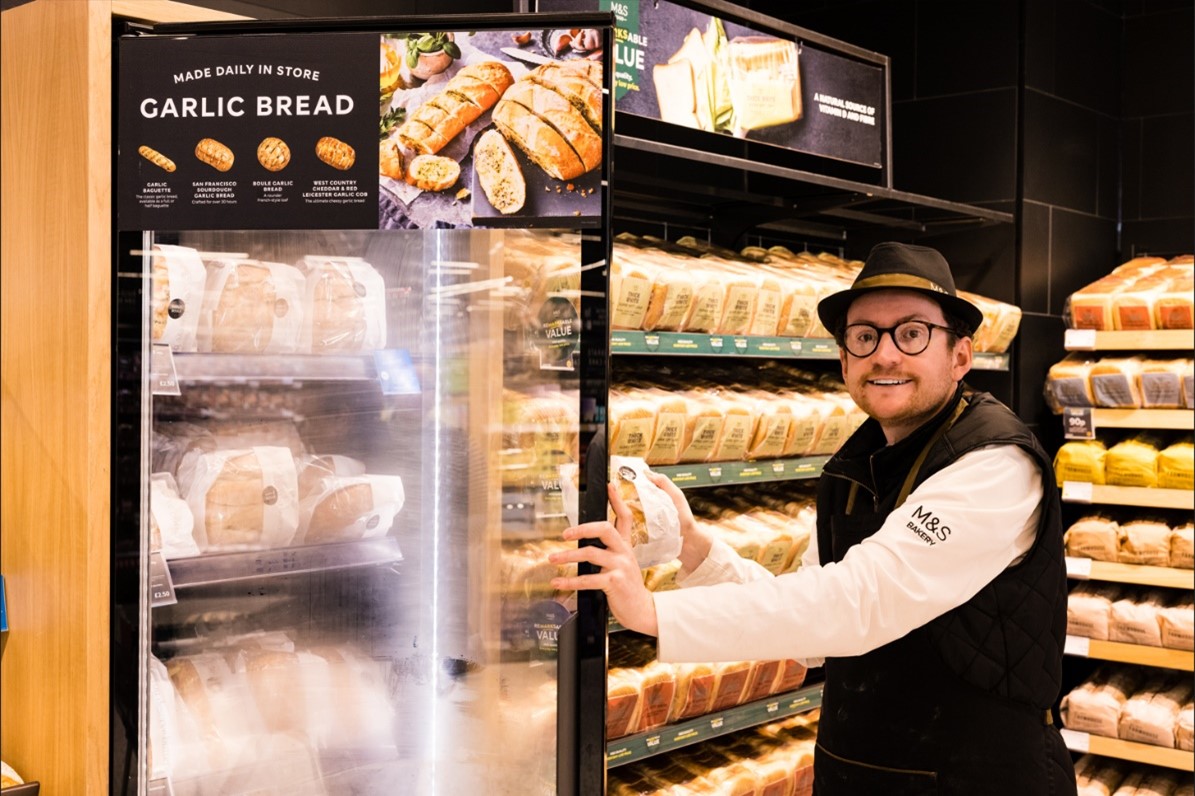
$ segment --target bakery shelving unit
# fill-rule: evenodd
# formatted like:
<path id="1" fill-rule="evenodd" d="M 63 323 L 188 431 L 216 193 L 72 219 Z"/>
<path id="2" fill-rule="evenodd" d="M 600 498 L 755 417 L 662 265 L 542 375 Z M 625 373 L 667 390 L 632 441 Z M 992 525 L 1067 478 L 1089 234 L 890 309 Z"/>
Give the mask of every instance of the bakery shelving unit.
<path id="1" fill-rule="evenodd" d="M 1097 504 L 1150 508 L 1195 510 L 1195 495 L 1185 490 L 1092 484 L 1088 482 L 1065 481 L 1062 486 L 1062 500 L 1069 503 Z"/>
<path id="2" fill-rule="evenodd" d="M 1083 754 L 1088 753 L 1127 761 L 1160 766 L 1188 772 L 1195 771 L 1195 759 L 1190 752 L 1128 741 L 1064 729 L 1060 730 L 1069 750 Z"/>
<path id="3" fill-rule="evenodd" d="M 349 542 L 279 548 L 231 553 L 222 553 L 170 560 L 167 564 L 174 588 L 181 589 L 275 576 L 292 575 L 369 566 L 393 566 L 402 561 L 402 553 L 396 540 L 390 537 Z"/>
<path id="4" fill-rule="evenodd" d="M 821 683 L 789 692 L 662 727 L 651 731 L 623 737 L 607 742 L 607 767 L 611 768 L 634 762 L 742 730 L 820 708 L 822 697 Z"/>
<path id="5" fill-rule="evenodd" d="M 1195 345 L 1195 330 L 1109 331 L 1067 329 L 1063 346 L 1069 351 L 1099 352 L 1171 351 L 1190 352 Z M 1074 504 L 1092 504 L 1195 511 L 1195 495 L 1185 490 L 1131 487 L 1073 482 L 1062 483 L 1062 500 Z M 1063 652 L 1068 656 L 1188 672 L 1195 670 L 1195 652 L 1067 636 Z M 1094 580 L 1189 591 L 1195 588 L 1195 570 L 1096 561 L 1068 556 L 1065 563 L 1069 579 Z M 1192 772 L 1195 768 L 1195 758 L 1187 751 L 1143 744 L 1065 729 L 1061 730 L 1069 750 Z M 1187 432 L 1195 428 L 1195 412 L 1189 409 L 1090 409 L 1070 410 L 1089 414 L 1087 428 L 1145 429 Z"/>
<path id="6" fill-rule="evenodd" d="M 853 249 L 864 253 L 872 242 L 896 238 L 913 241 L 938 235 L 1013 225 L 1012 214 L 895 190 L 886 174 L 883 186 L 809 170 L 802 165 L 777 166 L 775 148 L 753 149 L 754 143 L 696 133 L 642 117 L 619 113 L 614 141 L 619 172 L 614 191 L 614 222 L 704 231 L 712 243 L 737 249 L 746 233 L 781 242 L 798 241 L 829 250 L 842 250 L 850 240 Z M 609 334 L 613 370 L 620 361 L 658 356 L 674 364 L 768 359 L 806 362 L 836 368 L 840 352 L 832 339 L 697 334 L 615 329 Z M 658 730 L 608 742 L 607 768 L 670 752 L 684 745 L 755 726 L 820 706 L 821 683 L 793 692 Z M 818 478 L 829 455 L 805 458 L 652 466 L 683 489 Z M 1009 372 L 1011 354 L 976 354 L 974 371 Z"/>
<path id="7" fill-rule="evenodd" d="M 1168 588 L 1195 589 L 1195 570 L 1100 561 L 1084 558 L 1066 556 L 1066 570 L 1069 578 L 1079 580 L 1092 580 Z"/>
<path id="8" fill-rule="evenodd" d="M 1097 660 L 1118 662 L 1185 671 L 1195 671 L 1195 652 L 1091 639 L 1079 636 L 1068 635 L 1065 641 L 1064 654 Z"/>

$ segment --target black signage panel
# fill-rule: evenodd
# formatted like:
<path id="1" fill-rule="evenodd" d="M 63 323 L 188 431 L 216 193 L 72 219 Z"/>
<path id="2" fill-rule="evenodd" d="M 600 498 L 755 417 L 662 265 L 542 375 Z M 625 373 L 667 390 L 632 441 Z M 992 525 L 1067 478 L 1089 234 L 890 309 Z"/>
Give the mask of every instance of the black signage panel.
<path id="1" fill-rule="evenodd" d="M 539 0 L 539 10 L 572 11 L 597 7 L 615 14 L 614 88 L 617 111 L 879 169 L 884 165 L 884 126 L 887 117 L 884 70 L 880 64 L 842 56 L 822 46 L 745 26 L 663 0 Z M 561 46 L 559 40 L 549 40 L 545 46 L 552 54 Z"/>
<path id="2" fill-rule="evenodd" d="M 376 228 L 378 200 L 377 91 L 374 75 L 376 35 L 355 33 L 129 38 L 121 41 L 119 70 L 118 169 L 117 223 L 120 229 L 317 228 Z"/>

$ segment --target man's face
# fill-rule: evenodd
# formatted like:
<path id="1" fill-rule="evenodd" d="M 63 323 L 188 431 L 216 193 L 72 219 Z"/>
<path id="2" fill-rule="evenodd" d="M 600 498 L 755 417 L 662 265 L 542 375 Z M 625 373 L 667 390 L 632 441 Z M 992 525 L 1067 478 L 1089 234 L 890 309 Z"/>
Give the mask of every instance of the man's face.
<path id="1" fill-rule="evenodd" d="M 857 357 L 842 349 L 840 355 L 844 380 L 851 397 L 868 415 L 878 421 L 890 445 L 902 439 L 938 412 L 954 394 L 957 384 L 970 369 L 972 358 L 971 338 L 961 338 L 952 345 L 950 336 L 944 329 L 932 329 L 928 347 L 918 355 L 908 355 L 897 349 L 891 334 L 882 333 L 877 349 L 869 356 Z M 847 325 L 865 323 L 882 329 L 915 319 L 945 326 L 945 318 L 939 303 L 918 292 L 894 289 L 869 292 L 854 300 L 847 312 Z"/>

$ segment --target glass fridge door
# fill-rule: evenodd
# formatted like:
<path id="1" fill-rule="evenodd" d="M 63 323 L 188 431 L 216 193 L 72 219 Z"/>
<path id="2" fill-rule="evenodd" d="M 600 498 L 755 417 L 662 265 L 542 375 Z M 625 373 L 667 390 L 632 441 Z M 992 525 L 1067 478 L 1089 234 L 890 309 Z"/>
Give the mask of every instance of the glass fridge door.
<path id="1" fill-rule="evenodd" d="M 548 582 L 558 571 L 546 559 L 577 510 L 582 438 L 582 235 L 574 230 L 470 230 L 419 231 L 189 232 L 143 234 L 137 244 L 148 285 L 142 303 L 144 455 L 125 476 L 145 501 L 140 548 L 146 633 L 143 655 L 145 775 L 153 790 L 178 794 L 557 793 L 559 629 L 576 609 L 576 595 L 555 593 Z M 584 431 L 594 434 L 597 404 L 589 402 Z"/>
<path id="2" fill-rule="evenodd" d="M 496 15 L 453 22 L 417 19 L 168 27 L 121 38 L 119 55 L 113 489 L 112 792 L 132 794 L 591 794 L 604 790 L 605 607 L 599 596 L 554 593 L 549 556 L 569 522 L 604 517 L 611 15 Z M 552 32 L 586 31 L 568 52 L 551 50 Z"/>

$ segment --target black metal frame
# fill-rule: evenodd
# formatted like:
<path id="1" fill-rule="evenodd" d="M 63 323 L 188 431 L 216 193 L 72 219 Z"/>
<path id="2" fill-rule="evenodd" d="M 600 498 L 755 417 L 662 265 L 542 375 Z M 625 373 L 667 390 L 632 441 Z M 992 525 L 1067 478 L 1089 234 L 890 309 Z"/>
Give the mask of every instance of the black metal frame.
<path id="1" fill-rule="evenodd" d="M 116 397 L 112 419 L 111 523 L 112 527 L 110 674 L 112 693 L 109 747 L 110 793 L 124 795 L 141 793 L 140 761 L 138 757 L 141 684 L 138 652 L 147 641 L 139 622 L 144 579 L 141 531 L 142 479 L 143 341 L 142 306 L 145 283 L 142 258 L 129 253 L 142 249 L 142 232 L 119 232 L 113 215 L 113 260 L 112 379 Z M 581 406 L 592 413 L 592 422 L 583 428 L 583 487 L 579 517 L 583 520 L 605 518 L 607 458 L 605 440 L 609 375 L 607 299 L 612 239 L 609 222 L 611 210 L 612 93 L 609 89 L 613 15 L 606 13 L 500 14 L 285 20 L 147 25 L 127 22 L 113 44 L 114 60 L 119 64 L 120 36 L 165 35 L 219 35 L 275 33 L 403 31 L 434 26 L 472 30 L 507 29 L 515 23 L 534 27 L 583 26 L 603 29 L 606 40 L 604 65 L 607 84 L 603 102 L 603 225 L 582 233 L 582 262 L 594 266 L 582 272 L 581 318 L 584 341 L 580 355 Z M 557 791 L 561 794 L 587 795 L 605 793 L 605 700 L 607 609 L 603 593 L 579 593 L 577 613 L 560 629 Z M 119 68 L 113 69 L 113 107 L 120 103 Z M 113 113 L 113 141 L 118 140 L 117 113 Z M 118 173 L 113 151 L 113 174 Z"/>

